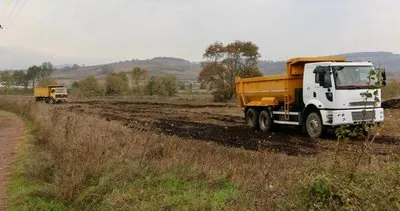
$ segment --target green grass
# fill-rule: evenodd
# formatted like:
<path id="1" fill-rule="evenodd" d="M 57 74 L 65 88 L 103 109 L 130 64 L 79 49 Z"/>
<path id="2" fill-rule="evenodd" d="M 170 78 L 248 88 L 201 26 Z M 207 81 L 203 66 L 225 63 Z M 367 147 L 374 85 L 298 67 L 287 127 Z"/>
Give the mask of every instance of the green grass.
<path id="1" fill-rule="evenodd" d="M 237 194 L 237 186 L 223 179 L 214 181 L 198 180 L 192 180 L 184 179 L 174 171 L 170 171 L 161 175 L 151 175 L 142 176 L 127 184 L 121 188 L 107 196 L 103 207 L 107 209 L 138 210 L 145 210 L 176 209 L 183 210 L 202 210 L 217 209 L 234 199 Z"/>
<path id="2" fill-rule="evenodd" d="M 8 198 L 9 210 L 69 210 L 73 208 L 80 210 L 152 210 L 168 209 L 201 210 L 217 209 L 222 207 L 234 199 L 238 193 L 238 186 L 229 182 L 225 177 L 218 177 L 206 179 L 201 177 L 188 178 L 187 174 L 192 175 L 200 175 L 184 167 L 174 167 L 162 173 L 157 171 L 148 171 L 144 169 L 137 175 L 132 175 L 129 181 L 115 181 L 111 175 L 106 174 L 99 178 L 94 178 L 96 181 L 82 189 L 81 193 L 77 196 L 75 200 L 68 202 L 59 201 L 49 196 L 48 191 L 51 184 L 44 184 L 30 177 L 26 164 L 34 145 L 34 137 L 31 131 L 33 127 L 32 121 L 25 120 L 28 131 L 19 146 L 20 152 L 16 162 L 16 167 L 12 175 L 12 179 L 7 191 Z"/>
<path id="3" fill-rule="evenodd" d="M 33 125 L 32 121 L 24 119 L 27 129 L 26 135 L 22 139 L 19 144 L 19 155 L 16 161 L 16 166 L 12 175 L 11 182 L 7 189 L 8 206 L 8 210 L 55 210 L 59 211 L 65 210 L 69 210 L 69 208 L 61 203 L 55 200 L 51 200 L 47 198 L 40 195 L 41 189 L 41 185 L 33 182 L 28 179 L 26 175 L 26 169 L 25 165 L 28 158 L 29 148 L 31 147 L 33 138 L 31 131 L 32 131 Z"/>

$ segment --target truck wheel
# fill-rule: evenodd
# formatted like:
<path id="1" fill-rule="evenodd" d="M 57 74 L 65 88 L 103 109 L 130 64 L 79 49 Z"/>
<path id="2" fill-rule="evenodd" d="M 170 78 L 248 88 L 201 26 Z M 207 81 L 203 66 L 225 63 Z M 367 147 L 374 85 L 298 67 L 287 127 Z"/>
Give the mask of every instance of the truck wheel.
<path id="1" fill-rule="evenodd" d="M 268 111 L 265 110 L 261 112 L 259 116 L 259 126 L 261 131 L 265 132 L 269 132 L 271 130 L 273 122 Z"/>
<path id="2" fill-rule="evenodd" d="M 52 104 L 56 104 L 56 101 L 52 98 L 51 98 L 49 103 Z"/>
<path id="3" fill-rule="evenodd" d="M 321 137 L 321 136 L 323 133 L 324 129 L 321 118 L 319 114 L 315 112 L 313 112 L 309 114 L 306 121 L 306 129 L 309 136 L 314 139 Z"/>
<path id="4" fill-rule="evenodd" d="M 258 120 L 259 112 L 255 109 L 251 108 L 247 110 L 246 115 L 246 121 L 249 127 L 253 129 L 258 129 Z"/>

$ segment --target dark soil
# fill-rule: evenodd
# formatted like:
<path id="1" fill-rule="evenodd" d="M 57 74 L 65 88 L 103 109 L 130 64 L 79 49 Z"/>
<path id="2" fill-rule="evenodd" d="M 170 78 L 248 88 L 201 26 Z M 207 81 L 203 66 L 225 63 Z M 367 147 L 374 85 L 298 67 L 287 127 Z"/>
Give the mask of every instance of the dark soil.
<path id="1" fill-rule="evenodd" d="M 295 127 L 281 127 L 277 130 L 271 133 L 265 133 L 249 129 L 246 125 L 243 118 L 243 112 L 236 106 L 220 104 L 210 104 L 206 105 L 148 102 L 116 101 L 102 101 L 100 100 L 75 103 L 65 108 L 74 112 L 82 112 L 100 116 L 110 121 L 119 121 L 124 125 L 132 128 L 156 132 L 174 136 L 202 141 L 207 141 L 229 146 L 238 147 L 251 150 L 270 150 L 284 153 L 290 155 L 308 155 L 318 153 L 322 150 L 333 150 L 335 146 L 335 138 L 332 132 L 322 141 L 313 140 L 303 134 L 299 128 Z M 376 143 L 389 144 L 399 144 L 399 139 L 395 137 L 385 136 L 376 138 Z"/>

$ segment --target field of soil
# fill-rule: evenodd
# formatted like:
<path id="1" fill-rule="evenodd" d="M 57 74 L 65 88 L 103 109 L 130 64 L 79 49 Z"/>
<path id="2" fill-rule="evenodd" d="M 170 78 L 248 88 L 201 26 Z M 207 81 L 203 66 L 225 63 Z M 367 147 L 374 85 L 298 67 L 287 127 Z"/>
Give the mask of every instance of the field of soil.
<path id="1" fill-rule="evenodd" d="M 281 127 L 276 131 L 272 133 L 265 133 L 249 129 L 244 122 L 243 113 L 240 108 L 233 104 L 218 104 L 184 103 L 141 101 L 94 100 L 92 101 L 76 101 L 66 105 L 61 105 L 60 107 L 73 112 L 97 115 L 110 121 L 117 121 L 126 126 L 140 130 L 152 131 L 178 137 L 201 141 L 211 142 L 234 147 L 242 147 L 249 150 L 267 150 L 284 153 L 290 155 L 309 155 L 318 153 L 324 150 L 334 150 L 336 145 L 336 141 L 332 130 L 326 139 L 316 141 L 311 139 L 299 129 L 295 127 Z M 394 128 L 398 123 L 400 116 L 400 110 L 396 109 L 386 109 L 386 124 L 380 136 L 376 139 L 378 154 L 385 154 L 395 147 L 400 147 L 400 136 Z"/>

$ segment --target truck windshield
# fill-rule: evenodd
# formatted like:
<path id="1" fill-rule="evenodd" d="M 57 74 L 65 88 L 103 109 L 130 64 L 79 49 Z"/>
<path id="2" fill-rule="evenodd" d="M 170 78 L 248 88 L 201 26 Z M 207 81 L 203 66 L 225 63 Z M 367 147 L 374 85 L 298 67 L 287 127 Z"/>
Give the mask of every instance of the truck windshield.
<path id="1" fill-rule="evenodd" d="M 56 88 L 55 91 L 55 93 L 67 93 L 66 89 L 64 88 Z"/>
<path id="2" fill-rule="evenodd" d="M 375 80 L 371 80 L 368 85 L 368 76 L 370 72 L 375 67 L 371 66 L 336 66 L 332 67 L 334 74 L 335 82 L 337 90 L 338 89 L 365 89 L 369 87 L 369 84 L 374 85 L 376 81 Z"/>

